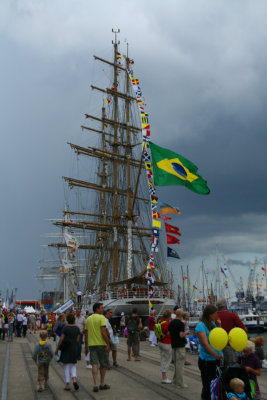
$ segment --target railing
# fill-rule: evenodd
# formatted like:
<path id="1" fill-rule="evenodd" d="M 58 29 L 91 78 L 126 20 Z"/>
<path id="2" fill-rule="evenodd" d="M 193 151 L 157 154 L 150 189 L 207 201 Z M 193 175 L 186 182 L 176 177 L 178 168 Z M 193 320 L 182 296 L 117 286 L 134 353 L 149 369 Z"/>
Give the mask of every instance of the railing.
<path id="1" fill-rule="evenodd" d="M 113 300 L 120 299 L 148 299 L 148 290 L 144 288 L 137 288 L 133 289 L 122 289 L 114 291 L 106 291 L 99 293 L 95 293 L 92 297 L 92 302 L 97 301 Z M 166 289 L 162 290 L 162 289 L 158 290 L 154 290 L 152 299 L 167 298 L 174 299 L 175 295 L 174 291 Z"/>

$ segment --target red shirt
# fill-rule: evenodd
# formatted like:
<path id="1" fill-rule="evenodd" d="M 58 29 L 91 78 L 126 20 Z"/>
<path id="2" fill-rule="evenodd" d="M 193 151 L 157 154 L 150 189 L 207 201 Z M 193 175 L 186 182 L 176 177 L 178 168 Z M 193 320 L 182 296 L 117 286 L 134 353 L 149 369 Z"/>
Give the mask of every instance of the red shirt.
<path id="1" fill-rule="evenodd" d="M 164 335 L 165 335 L 163 339 L 159 339 L 157 340 L 161 343 L 167 344 L 171 344 L 171 337 L 169 333 L 168 335 L 169 325 L 169 321 L 164 320 L 166 319 L 161 319 L 160 322 L 164 322 L 161 326 L 162 331 Z"/>
<path id="2" fill-rule="evenodd" d="M 222 310 L 217 312 L 218 318 L 219 319 L 221 320 L 221 326 L 228 334 L 233 328 L 238 327 L 239 327 L 245 330 L 246 331 L 245 325 L 244 325 L 240 319 L 237 314 L 234 313 L 227 310 Z"/>
<path id="3" fill-rule="evenodd" d="M 148 319 L 148 328 L 151 332 L 152 331 L 154 330 L 154 326 L 156 322 L 156 320 L 154 316 L 149 316 Z"/>

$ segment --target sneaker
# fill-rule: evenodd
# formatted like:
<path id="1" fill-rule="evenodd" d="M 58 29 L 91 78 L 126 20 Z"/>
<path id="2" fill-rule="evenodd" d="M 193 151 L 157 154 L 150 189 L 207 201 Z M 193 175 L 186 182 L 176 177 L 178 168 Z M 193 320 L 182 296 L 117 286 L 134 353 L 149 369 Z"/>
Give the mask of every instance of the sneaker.
<path id="1" fill-rule="evenodd" d="M 155 345 L 153 344 L 151 344 L 150 347 L 155 347 Z"/>
<path id="2" fill-rule="evenodd" d="M 188 388 L 188 385 L 186 384 L 184 384 L 179 386 L 182 388 Z"/>
<path id="3" fill-rule="evenodd" d="M 120 365 L 116 362 L 114 363 L 113 364 L 114 367 L 119 367 Z"/>
<path id="4" fill-rule="evenodd" d="M 90 364 L 88 365 L 86 365 L 87 370 L 88 369 L 92 369 L 92 365 Z"/>
<path id="5" fill-rule="evenodd" d="M 164 384 L 170 384 L 173 382 L 169 379 L 164 379 L 166 380 L 162 380 L 161 383 Z"/>

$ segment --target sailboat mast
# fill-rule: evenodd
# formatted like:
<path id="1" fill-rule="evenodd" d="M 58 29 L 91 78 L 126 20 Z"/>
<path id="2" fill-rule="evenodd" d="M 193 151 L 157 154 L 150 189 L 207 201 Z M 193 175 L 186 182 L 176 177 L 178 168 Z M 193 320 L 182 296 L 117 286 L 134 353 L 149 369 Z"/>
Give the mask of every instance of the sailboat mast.
<path id="1" fill-rule="evenodd" d="M 264 259 L 264 267 L 265 281 L 265 286 L 264 301 L 267 293 L 267 282 L 266 267 L 266 262 Z"/>
<path id="2" fill-rule="evenodd" d="M 204 279 L 204 265 L 203 260 L 201 265 L 202 277 L 202 287 L 203 299 L 207 300 L 205 298 L 205 293 L 204 286 L 205 288 Z"/>
<path id="3" fill-rule="evenodd" d="M 188 298 L 187 302 L 188 300 L 187 311 L 191 312 L 190 311 L 190 282 L 189 271 L 189 267 L 187 264 L 187 286 L 188 284 L 187 290 L 188 288 L 187 293 L 187 300 Z"/>
<path id="4" fill-rule="evenodd" d="M 118 223 L 118 194 L 117 189 L 118 191 L 117 183 L 118 167 L 117 162 L 115 156 L 113 166 L 113 191 L 114 195 L 113 208 L 113 221 L 115 226 L 114 229 L 114 236 L 113 259 L 113 280 L 116 281 L 118 276 L 118 231 L 117 227 Z M 116 155 L 118 154 L 118 127 L 117 123 L 118 119 L 118 96 L 114 95 L 114 137 L 113 146 L 114 150 L 113 150 Z M 117 57 L 116 59 L 118 48 L 117 37 L 117 33 L 119 33 L 119 30 L 117 31 L 112 30 L 115 35 L 115 41 L 113 42 L 114 46 L 114 92 L 117 92 L 118 79 L 117 78 L 118 69 L 117 64 Z"/>
<path id="5" fill-rule="evenodd" d="M 185 295 L 184 280 L 184 276 L 183 267 L 181 264 L 181 268 L 182 282 L 182 307 L 184 310 L 185 306 Z"/>

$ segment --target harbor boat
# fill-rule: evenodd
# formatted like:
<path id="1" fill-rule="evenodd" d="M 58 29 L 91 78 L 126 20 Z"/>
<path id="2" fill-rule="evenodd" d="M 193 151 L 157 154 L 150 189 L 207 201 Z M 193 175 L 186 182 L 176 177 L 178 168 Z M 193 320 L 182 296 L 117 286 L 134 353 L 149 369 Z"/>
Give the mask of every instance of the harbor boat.
<path id="1" fill-rule="evenodd" d="M 68 144 L 82 164 L 75 177 L 62 177 L 66 187 L 67 197 L 62 219 L 51 220 L 59 231 L 51 235 L 47 249 L 55 254 L 53 259 L 43 259 L 39 279 L 46 280 L 58 280 L 57 293 L 62 293 L 62 302 L 66 303 L 71 299 L 77 304 L 77 296 L 81 296 L 81 306 L 87 310 L 92 310 L 92 304 L 96 301 L 102 301 L 105 307 L 112 307 L 118 317 L 123 312 L 129 314 L 135 305 L 140 315 L 148 315 L 151 306 L 160 314 L 166 309 L 172 309 L 176 303 L 175 296 L 168 278 L 167 263 L 167 249 L 165 241 L 159 238 L 160 230 L 155 228 L 154 218 L 160 218 L 157 198 L 151 177 L 153 165 L 147 162 L 148 152 L 143 149 L 149 148 L 150 128 L 139 81 L 133 77 L 133 61 L 128 54 L 128 43 L 126 55 L 120 52 L 117 37 L 118 32 L 114 32 L 113 59 L 109 61 L 94 55 L 95 62 L 100 63 L 99 72 L 106 68 L 110 69 L 110 78 L 106 88 L 91 85 L 93 93 L 99 98 L 94 101 L 94 112 L 98 101 L 100 110 L 97 115 L 86 113 L 84 118 L 91 123 L 80 126 L 89 139 L 87 145 Z"/>
<path id="2" fill-rule="evenodd" d="M 248 330 L 248 332 L 263 332 L 264 330 L 264 322 L 261 316 L 257 313 L 249 309 L 247 314 L 239 314 L 239 317 L 240 319 L 244 324 Z"/>

